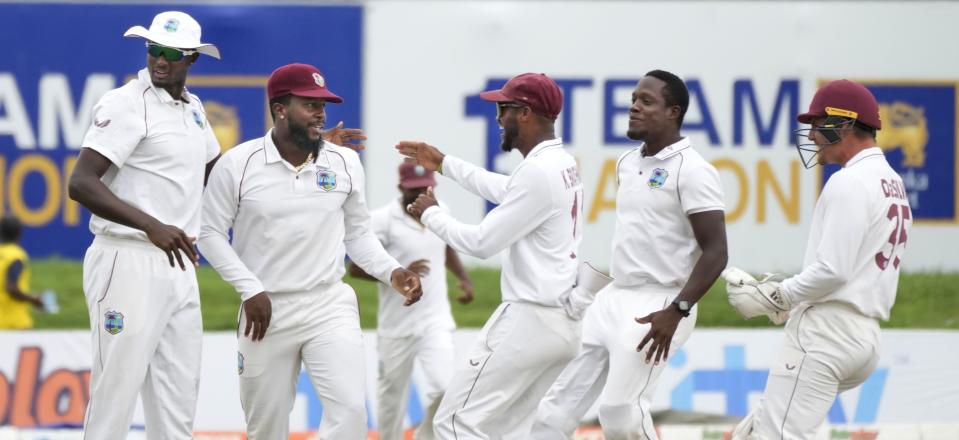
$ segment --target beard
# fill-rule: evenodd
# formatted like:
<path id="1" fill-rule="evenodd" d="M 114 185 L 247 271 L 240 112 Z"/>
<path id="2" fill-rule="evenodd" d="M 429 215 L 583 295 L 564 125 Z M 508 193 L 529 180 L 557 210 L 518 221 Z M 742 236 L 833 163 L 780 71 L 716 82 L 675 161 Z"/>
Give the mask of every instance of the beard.
<path id="1" fill-rule="evenodd" d="M 513 144 L 518 136 L 518 128 L 514 125 L 506 127 L 503 128 L 504 132 L 500 147 L 503 152 L 511 152 L 514 148 Z"/>
<path id="2" fill-rule="evenodd" d="M 314 140 L 309 137 L 308 128 L 304 125 L 299 125 L 290 120 L 289 127 L 289 133 L 294 144 L 300 149 L 305 152 L 311 152 L 316 154 L 323 144 L 322 136 L 318 139 Z"/>

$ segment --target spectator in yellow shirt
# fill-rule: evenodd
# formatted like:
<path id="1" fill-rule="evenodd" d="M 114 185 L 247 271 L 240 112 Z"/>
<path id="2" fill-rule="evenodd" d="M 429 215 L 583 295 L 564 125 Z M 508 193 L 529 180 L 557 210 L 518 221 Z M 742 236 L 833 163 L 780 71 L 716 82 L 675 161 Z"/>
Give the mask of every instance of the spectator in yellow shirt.
<path id="1" fill-rule="evenodd" d="M 28 294 L 30 280 L 29 259 L 25 250 L 18 244 L 22 228 L 20 222 L 15 217 L 5 216 L 0 219 L 0 275 L 2 279 L 0 286 L 0 329 L 23 329 L 33 327 L 33 320 L 29 310 L 31 305 L 42 309 L 43 304 L 39 297 Z"/>

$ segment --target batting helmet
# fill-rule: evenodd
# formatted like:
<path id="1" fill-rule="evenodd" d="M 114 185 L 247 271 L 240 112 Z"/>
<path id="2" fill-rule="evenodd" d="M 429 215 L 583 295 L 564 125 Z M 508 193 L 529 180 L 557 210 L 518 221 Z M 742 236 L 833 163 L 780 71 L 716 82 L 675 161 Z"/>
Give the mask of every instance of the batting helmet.
<path id="1" fill-rule="evenodd" d="M 830 82 L 818 90 L 813 98 L 808 111 L 797 116 L 799 123 L 809 124 L 815 119 L 819 117 L 837 116 L 855 120 L 877 130 L 881 130 L 881 123 L 878 104 L 873 94 L 864 85 L 844 79 Z"/>

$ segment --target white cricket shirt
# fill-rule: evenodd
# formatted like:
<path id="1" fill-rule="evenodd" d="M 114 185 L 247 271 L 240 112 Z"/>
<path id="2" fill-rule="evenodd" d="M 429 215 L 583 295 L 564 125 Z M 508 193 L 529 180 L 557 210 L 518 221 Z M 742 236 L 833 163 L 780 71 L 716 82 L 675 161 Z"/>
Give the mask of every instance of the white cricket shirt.
<path id="1" fill-rule="evenodd" d="M 446 272 L 446 244 L 436 235 L 405 212 L 405 207 L 400 199 L 396 199 L 371 213 L 372 229 L 388 253 L 397 259 L 404 267 L 408 267 L 412 262 L 423 259 L 429 260 L 430 273 L 421 278 L 423 293 L 420 301 L 410 306 L 404 306 L 405 298 L 388 284 L 378 283 L 379 296 L 377 333 L 382 336 L 391 337 L 398 337 L 423 334 L 429 331 L 456 329 L 452 315 L 448 295 Z"/>
<path id="2" fill-rule="evenodd" d="M 353 150 L 325 142 L 315 163 L 308 164 L 299 172 L 281 157 L 272 139 L 272 129 L 264 137 L 243 143 L 225 153 L 210 175 L 203 201 L 203 221 L 198 244 L 203 255 L 226 281 L 232 284 L 244 301 L 260 292 L 299 292 L 313 290 L 321 285 L 340 281 L 345 272 L 344 259 L 345 253 L 368 273 L 389 284 L 391 272 L 401 265 L 387 254 L 371 230 L 365 195 L 365 174 L 358 156 Z M 233 231 L 232 248 L 228 236 L 231 227 Z"/>
<path id="3" fill-rule="evenodd" d="M 421 216 L 424 224 L 457 251 L 485 259 L 505 249 L 501 275 L 502 300 L 506 302 L 526 302 L 551 307 L 561 307 L 560 298 L 571 290 L 575 282 L 578 258 L 577 254 L 582 232 L 583 188 L 575 159 L 565 151 L 561 139 L 554 139 L 537 144 L 509 177 L 491 172 L 446 154 L 442 166 L 442 173 L 473 193 L 499 205 L 488 213 L 479 225 L 463 224 L 452 218 L 443 208 L 431 207 Z"/>
<path id="4" fill-rule="evenodd" d="M 85 135 L 82 146 L 96 151 L 111 161 L 112 165 L 101 180 L 118 198 L 162 222 L 182 229 L 188 236 L 196 237 L 199 232 L 202 195 L 206 164 L 220 154 L 220 147 L 210 126 L 199 98 L 184 89 L 184 101 L 175 99 L 164 89 L 154 87 L 146 68 L 138 72 L 138 77 L 119 88 L 107 92 L 94 107 L 92 124 Z M 95 234 L 149 241 L 144 232 L 92 215 L 89 229 Z"/>
<path id="5" fill-rule="evenodd" d="M 723 194 L 717 170 L 690 146 L 689 138 L 683 138 L 652 156 L 643 157 L 643 146 L 635 148 L 620 157 L 617 164 L 617 176 L 616 223 L 612 246 L 611 273 L 615 284 L 624 287 L 653 284 L 671 287 L 681 287 L 686 283 L 702 252 L 696 240 L 688 216 L 697 213 L 724 209 Z"/>
<path id="6" fill-rule="evenodd" d="M 813 214 L 803 269 L 799 274 L 781 282 L 781 290 L 796 304 L 803 302 L 839 301 L 850 305 L 867 317 L 888 320 L 895 299 L 902 260 L 912 222 L 912 214 L 903 182 L 898 174 L 891 168 L 880 148 L 872 147 L 860 152 L 847 162 L 843 168 L 831 176 L 821 192 Z"/>

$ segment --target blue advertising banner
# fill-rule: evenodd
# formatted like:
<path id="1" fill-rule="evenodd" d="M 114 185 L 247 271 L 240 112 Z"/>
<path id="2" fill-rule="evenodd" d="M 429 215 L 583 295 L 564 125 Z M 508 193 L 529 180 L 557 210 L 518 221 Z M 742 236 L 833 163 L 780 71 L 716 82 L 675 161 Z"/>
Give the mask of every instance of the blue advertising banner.
<path id="1" fill-rule="evenodd" d="M 907 192 L 913 216 L 916 222 L 949 224 L 959 222 L 959 205 L 957 189 L 959 173 L 959 139 L 956 134 L 959 127 L 959 104 L 957 91 L 959 83 L 953 82 L 919 81 L 862 81 L 876 97 L 880 107 L 880 115 L 883 127 L 877 134 L 877 144 L 885 153 L 890 164 L 901 176 Z M 838 168 L 830 165 L 823 174 L 823 184 Z"/>
<path id="2" fill-rule="evenodd" d="M 202 41 L 216 44 L 221 50 L 222 60 L 204 56 L 191 68 L 186 86 L 202 99 L 221 146 L 226 149 L 248 139 L 262 136 L 270 126 L 265 87 L 269 74 L 279 66 L 295 62 L 314 64 L 324 73 L 328 87 L 343 98 L 345 103 L 328 107 L 328 125 L 342 120 L 347 126 L 361 126 L 363 10 L 360 6 L 176 5 L 0 4 L 0 39 L 11 49 L 0 61 L 0 208 L 4 214 L 17 216 L 26 225 L 22 245 L 35 257 L 56 256 L 79 259 L 92 238 L 87 225 L 90 213 L 67 197 L 66 185 L 91 119 L 92 107 L 104 93 L 132 79 L 146 64 L 147 56 L 142 39 L 121 37 L 133 25 L 149 26 L 155 13 L 176 9 L 192 15 L 202 25 Z"/>

